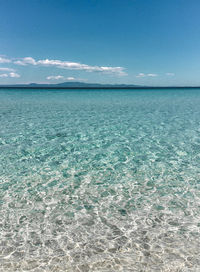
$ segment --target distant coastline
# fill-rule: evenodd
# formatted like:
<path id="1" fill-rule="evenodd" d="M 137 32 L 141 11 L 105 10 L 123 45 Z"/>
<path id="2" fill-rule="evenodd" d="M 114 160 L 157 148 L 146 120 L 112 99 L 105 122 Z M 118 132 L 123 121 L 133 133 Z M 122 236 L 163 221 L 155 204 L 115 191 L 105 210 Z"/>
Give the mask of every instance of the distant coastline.
<path id="1" fill-rule="evenodd" d="M 121 87 L 117 86 L 109 87 L 90 87 L 92 86 L 84 87 L 56 87 L 52 86 L 46 87 L 48 86 L 44 86 L 38 87 L 40 86 L 35 87 L 31 86 L 0 86 L 0 89 L 78 89 L 76 90 L 81 89 L 85 90 L 90 89 L 100 89 L 98 90 L 105 89 L 116 89 L 120 90 L 121 89 L 154 89 L 200 89 L 200 85 L 199 87 L 189 86 L 183 87 L 185 86 L 175 86 L 165 87 L 161 86 L 161 87 L 154 86 L 150 86 L 142 87 L 144 86 L 133 87 L 129 86 Z"/>
<path id="2" fill-rule="evenodd" d="M 54 84 L 36 84 L 38 83 L 24 84 L 4 85 L 0 85 L 0 89 L 195 89 L 200 88 L 200 86 L 143 86 L 139 85 L 123 84 L 100 84 L 94 83 L 74 82 L 62 82 L 64 83 Z"/>

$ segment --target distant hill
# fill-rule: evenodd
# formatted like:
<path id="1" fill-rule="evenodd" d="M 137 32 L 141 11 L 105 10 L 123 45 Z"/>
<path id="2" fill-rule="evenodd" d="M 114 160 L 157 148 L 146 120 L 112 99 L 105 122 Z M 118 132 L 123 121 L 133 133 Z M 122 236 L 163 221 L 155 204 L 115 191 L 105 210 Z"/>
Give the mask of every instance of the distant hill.
<path id="1" fill-rule="evenodd" d="M 61 82 L 63 83 L 53 84 L 39 84 L 35 83 L 25 84 L 2 85 L 0 85 L 0 89 L 6 88 L 10 89 L 14 88 L 33 89 L 94 89 L 144 89 L 165 89 L 188 88 L 186 89 L 195 88 L 200 88 L 199 86 L 147 86 L 128 84 L 101 84 L 95 83 L 75 82 Z"/>
<path id="2" fill-rule="evenodd" d="M 0 85 L 0 88 L 128 88 L 126 87 L 135 88 L 140 87 L 139 85 L 135 85 L 119 84 L 102 84 L 94 83 L 76 82 L 62 82 L 64 83 L 52 84 L 39 84 L 35 83 L 25 84 L 4 85 Z"/>

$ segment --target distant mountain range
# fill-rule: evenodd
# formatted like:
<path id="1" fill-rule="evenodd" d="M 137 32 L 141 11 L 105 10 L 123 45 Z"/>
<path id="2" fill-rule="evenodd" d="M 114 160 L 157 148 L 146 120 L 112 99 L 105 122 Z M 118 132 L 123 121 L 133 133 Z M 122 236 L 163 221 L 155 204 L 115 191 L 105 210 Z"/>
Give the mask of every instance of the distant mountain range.
<path id="1" fill-rule="evenodd" d="M 133 88 L 142 87 L 138 85 L 116 84 L 102 84 L 94 83 L 76 82 L 62 82 L 64 83 L 52 84 L 39 84 L 35 83 L 25 84 L 4 85 L 0 85 L 0 88 Z"/>
<path id="2" fill-rule="evenodd" d="M 128 84 L 103 84 L 95 83 L 75 82 L 62 82 L 64 83 L 52 84 L 42 84 L 34 83 L 26 84 L 0 85 L 0 89 L 6 88 L 10 89 L 14 88 L 33 89 L 94 89 L 143 89 L 159 89 L 178 88 L 200 88 L 199 86 L 147 86 Z"/>

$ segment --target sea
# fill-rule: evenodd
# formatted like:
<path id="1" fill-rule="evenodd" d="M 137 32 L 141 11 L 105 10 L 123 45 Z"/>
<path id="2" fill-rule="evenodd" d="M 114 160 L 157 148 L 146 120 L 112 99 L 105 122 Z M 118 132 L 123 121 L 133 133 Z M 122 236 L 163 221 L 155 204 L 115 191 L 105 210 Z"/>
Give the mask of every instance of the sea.
<path id="1" fill-rule="evenodd" d="M 114 272 L 118 271 L 131 272 L 196 272 L 200 271 L 200 89 L 174 89 L 94 90 L 8 89 L 0 89 L 0 272 L 25 272 Z"/>

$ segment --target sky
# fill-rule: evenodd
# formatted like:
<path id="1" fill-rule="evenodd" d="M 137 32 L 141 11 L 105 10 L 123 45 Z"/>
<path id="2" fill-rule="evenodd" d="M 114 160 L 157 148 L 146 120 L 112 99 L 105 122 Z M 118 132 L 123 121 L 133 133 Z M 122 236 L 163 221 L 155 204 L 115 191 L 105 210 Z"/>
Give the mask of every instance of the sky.
<path id="1" fill-rule="evenodd" d="M 157 86 L 200 86 L 200 0 L 194 0 L 69 0 L 0 0 L 0 84 L 39 83 L 58 83 L 66 81 L 81 81 L 91 83 L 120 83 Z"/>

